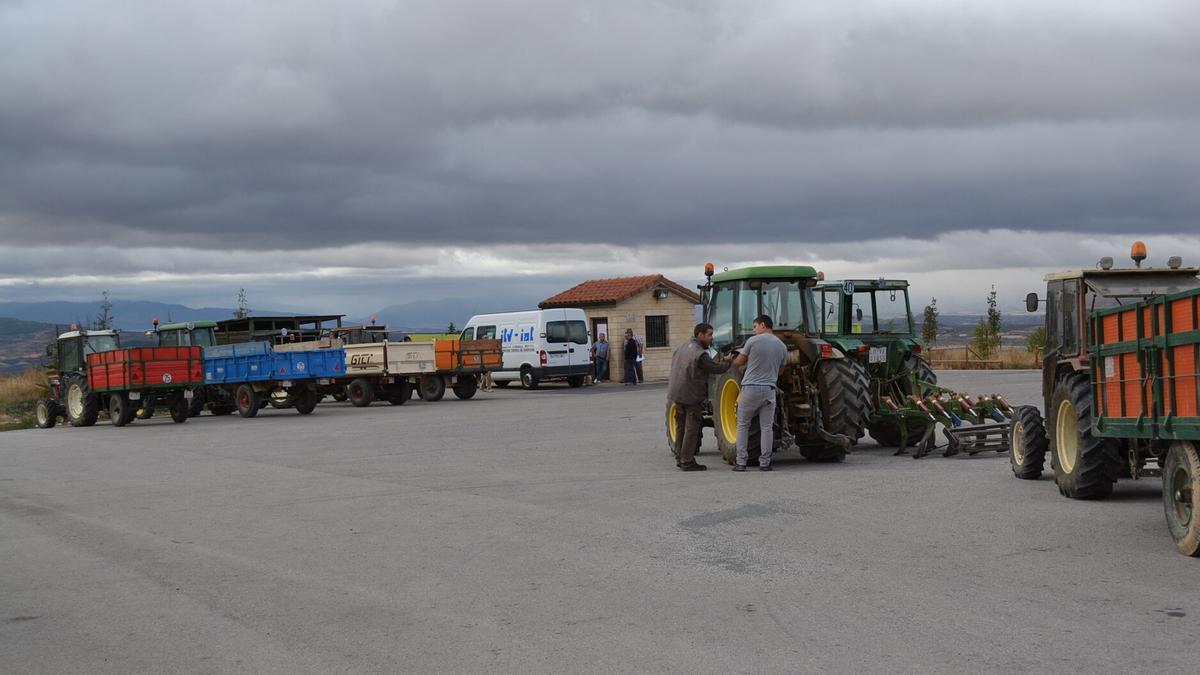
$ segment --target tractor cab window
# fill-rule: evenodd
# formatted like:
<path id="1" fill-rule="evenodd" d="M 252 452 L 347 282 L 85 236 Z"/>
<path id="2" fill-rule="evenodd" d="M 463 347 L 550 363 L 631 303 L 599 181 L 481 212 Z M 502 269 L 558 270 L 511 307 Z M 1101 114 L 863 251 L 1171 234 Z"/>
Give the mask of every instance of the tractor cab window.
<path id="1" fill-rule="evenodd" d="M 738 285 L 736 316 L 737 315 L 735 342 L 740 343 L 754 334 L 753 329 L 754 320 L 760 313 L 758 301 L 759 297 L 758 289 L 751 287 L 751 282 L 742 281 Z"/>
<path id="2" fill-rule="evenodd" d="M 85 355 L 93 353 L 109 351 L 118 349 L 119 345 L 116 336 L 112 335 L 96 335 L 94 336 L 88 336 L 85 341 L 84 350 Z"/>
<path id="3" fill-rule="evenodd" d="M 874 292 L 875 333 L 908 334 L 912 333 L 907 298 L 907 292 L 903 290 L 881 289 Z"/>
<path id="4" fill-rule="evenodd" d="M 204 347 L 215 346 L 215 339 L 213 331 L 211 328 L 195 329 L 191 334 L 192 340 L 192 346 L 197 346 Z"/>
<path id="5" fill-rule="evenodd" d="M 1079 309 L 1078 280 L 1068 280 L 1063 282 L 1062 303 L 1061 308 L 1062 323 L 1060 335 L 1062 355 L 1073 355 L 1078 353 L 1080 348 L 1078 311 Z"/>
<path id="6" fill-rule="evenodd" d="M 805 328 L 802 294 L 804 289 L 798 282 L 772 282 L 762 284 L 762 313 L 773 318 L 775 330 L 791 330 L 803 332 Z"/>
<path id="7" fill-rule="evenodd" d="M 851 322 L 851 332 L 855 334 L 874 332 L 875 321 L 873 311 L 873 294 L 869 291 L 858 291 L 851 296 L 852 304 L 851 310 L 853 315 Z"/>
<path id="8" fill-rule="evenodd" d="M 159 346 L 164 347 L 171 347 L 180 346 L 181 338 L 184 333 L 182 330 L 167 330 L 158 332 Z"/>
<path id="9" fill-rule="evenodd" d="M 82 341 L 78 339 L 69 339 L 59 343 L 59 352 L 60 370 L 63 372 L 70 372 L 80 370 L 83 366 L 83 357 L 81 351 Z"/>
<path id="10" fill-rule="evenodd" d="M 821 322 L 823 333 L 831 335 L 838 335 L 841 331 L 840 321 L 841 317 L 841 306 L 844 295 L 840 288 L 826 290 L 821 293 L 822 303 L 821 313 L 822 317 Z"/>
<path id="11" fill-rule="evenodd" d="M 1059 351 L 1061 330 L 1061 314 L 1063 287 L 1063 281 L 1050 281 L 1047 286 L 1046 309 L 1046 340 L 1045 349 L 1047 353 Z"/>
<path id="12" fill-rule="evenodd" d="M 713 325 L 714 331 L 713 344 L 717 347 L 722 347 L 733 343 L 733 314 L 734 284 L 725 284 L 713 287 L 709 303 L 707 322 Z"/>

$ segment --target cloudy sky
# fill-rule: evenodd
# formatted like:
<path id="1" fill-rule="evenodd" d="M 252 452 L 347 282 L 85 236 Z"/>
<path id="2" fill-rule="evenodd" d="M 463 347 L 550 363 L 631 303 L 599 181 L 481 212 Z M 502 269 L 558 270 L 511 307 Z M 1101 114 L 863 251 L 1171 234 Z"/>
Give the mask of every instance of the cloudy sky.
<path id="1" fill-rule="evenodd" d="M 814 264 L 831 276 L 904 276 L 948 310 L 978 311 L 992 282 L 1006 306 L 1016 306 L 1048 270 L 1092 265 L 1102 254 L 1123 258 L 1133 237 L 1147 240 L 1153 261 L 1174 253 L 1200 264 L 1200 5 L 1193 0 L 986 1 L 822 0 L 505 0 L 122 0 L 0 0 L 0 300 L 93 299 L 103 287 L 119 297 L 229 306 L 244 285 L 255 307 L 357 313 L 404 302 L 469 297 L 493 298 L 504 307 L 546 296 L 585 278 L 661 272 L 688 284 L 700 282 L 702 263 L 800 262 Z"/>

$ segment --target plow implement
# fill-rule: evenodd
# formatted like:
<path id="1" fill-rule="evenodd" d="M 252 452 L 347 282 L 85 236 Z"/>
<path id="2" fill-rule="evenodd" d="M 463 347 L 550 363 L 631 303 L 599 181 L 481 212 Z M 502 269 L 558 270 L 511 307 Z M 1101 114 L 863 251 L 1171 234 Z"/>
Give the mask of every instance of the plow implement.
<path id="1" fill-rule="evenodd" d="M 895 395 L 886 395 L 881 398 L 886 409 L 876 411 L 882 422 L 891 421 L 899 431 L 899 446 L 896 455 L 906 454 L 910 446 L 913 458 L 923 458 L 937 448 L 936 432 L 940 424 L 947 442 L 942 455 L 947 457 L 963 453 L 973 456 L 985 452 L 1006 453 L 1010 447 L 1010 421 L 1014 409 L 999 395 L 985 395 L 975 399 L 929 383 L 921 382 L 922 388 L 934 392 L 925 396 L 910 395 L 903 397 Z"/>

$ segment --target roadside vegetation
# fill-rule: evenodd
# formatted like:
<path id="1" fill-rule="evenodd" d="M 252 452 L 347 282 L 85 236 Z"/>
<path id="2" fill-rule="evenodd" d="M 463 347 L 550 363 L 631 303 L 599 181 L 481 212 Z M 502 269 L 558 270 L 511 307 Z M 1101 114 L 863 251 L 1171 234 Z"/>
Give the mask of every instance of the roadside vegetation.
<path id="1" fill-rule="evenodd" d="M 34 427 L 34 412 L 36 401 L 46 394 L 45 378 L 42 371 L 36 369 L 13 375 L 0 375 L 0 432 Z"/>

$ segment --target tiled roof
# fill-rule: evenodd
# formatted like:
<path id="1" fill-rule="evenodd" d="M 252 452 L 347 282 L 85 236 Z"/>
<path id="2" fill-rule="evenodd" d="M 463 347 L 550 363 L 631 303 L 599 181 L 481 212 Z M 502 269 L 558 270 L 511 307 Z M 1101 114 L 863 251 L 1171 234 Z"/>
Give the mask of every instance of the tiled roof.
<path id="1" fill-rule="evenodd" d="M 568 307 L 578 307 L 619 303 L 656 286 L 662 286 L 695 303 L 699 304 L 700 298 L 697 293 L 658 274 L 632 277 L 592 280 L 586 281 L 568 290 L 546 299 L 539 303 L 539 308 Z"/>

